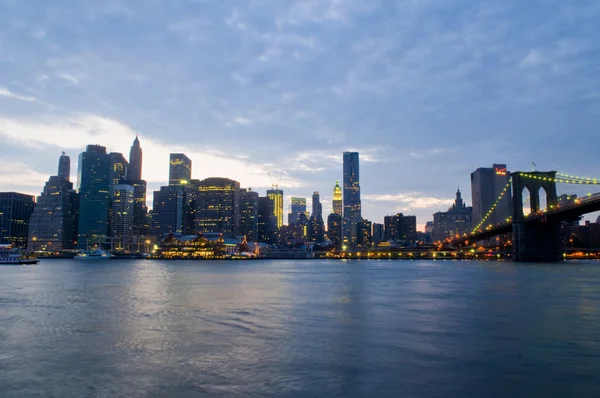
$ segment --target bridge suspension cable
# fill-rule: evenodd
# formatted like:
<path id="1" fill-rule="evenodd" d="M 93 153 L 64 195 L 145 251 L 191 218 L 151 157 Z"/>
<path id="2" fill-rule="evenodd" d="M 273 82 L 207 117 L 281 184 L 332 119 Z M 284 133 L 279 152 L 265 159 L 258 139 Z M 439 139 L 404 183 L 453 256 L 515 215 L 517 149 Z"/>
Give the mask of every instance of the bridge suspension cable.
<path id="1" fill-rule="evenodd" d="M 504 188 L 494 203 L 479 223 L 479 224 L 472 229 L 471 234 L 472 235 L 479 231 L 484 224 L 485 226 L 485 224 L 487 220 L 494 212 L 494 211 L 511 186 L 512 179 L 509 179 L 509 181 Z"/>
<path id="2" fill-rule="evenodd" d="M 560 173 L 557 173 L 555 178 L 547 177 L 543 177 L 538 175 L 526 173 L 521 173 L 520 176 L 526 178 L 552 182 L 579 185 L 600 185 L 600 179 L 588 178 L 578 177 Z"/>

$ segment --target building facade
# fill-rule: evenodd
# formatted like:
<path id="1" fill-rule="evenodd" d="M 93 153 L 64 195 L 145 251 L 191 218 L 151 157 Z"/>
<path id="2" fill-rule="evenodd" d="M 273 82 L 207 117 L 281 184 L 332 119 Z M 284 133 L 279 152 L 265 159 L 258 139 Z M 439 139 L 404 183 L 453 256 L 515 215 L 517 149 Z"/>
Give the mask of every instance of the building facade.
<path id="1" fill-rule="evenodd" d="M 138 136 L 136 135 L 135 139 L 130 149 L 129 158 L 129 166 L 127 172 L 127 179 L 133 181 L 137 181 L 142 180 L 142 169 L 143 153 Z"/>
<path id="2" fill-rule="evenodd" d="M 432 240 L 435 242 L 444 240 L 448 238 L 453 238 L 457 236 L 461 236 L 466 233 L 470 233 L 472 229 L 472 207 L 467 207 L 462 198 L 460 190 L 457 188 L 455 203 L 445 212 L 438 212 L 433 215 L 434 219 L 431 234 Z"/>
<path id="3" fill-rule="evenodd" d="M 258 221 L 259 199 L 259 194 L 249 189 L 240 189 L 240 199 L 239 203 L 240 215 L 240 219 L 239 234 L 245 236 L 248 242 L 258 242 Z"/>
<path id="4" fill-rule="evenodd" d="M 374 245 L 379 245 L 383 240 L 384 242 L 384 224 L 378 223 L 373 223 L 373 228 L 372 241 Z"/>
<path id="5" fill-rule="evenodd" d="M 336 213 L 332 213 L 328 216 L 327 223 L 327 236 L 334 246 L 340 247 L 342 243 L 342 216 Z"/>
<path id="6" fill-rule="evenodd" d="M 360 186 L 359 159 L 359 152 L 343 152 L 343 235 L 344 243 L 352 245 L 357 244 L 357 224 L 362 220 L 361 211 Z"/>
<path id="7" fill-rule="evenodd" d="M 28 240 L 28 232 L 30 219 L 35 207 L 35 197 L 30 195 L 14 192 L 0 192 L 0 244 L 13 244 L 19 248 L 26 248 Z"/>
<path id="8" fill-rule="evenodd" d="M 70 181 L 70 170 L 71 166 L 70 157 L 66 155 L 66 154 L 63 150 L 61 157 L 59 158 L 58 171 L 58 177 L 59 177 L 65 180 Z"/>
<path id="9" fill-rule="evenodd" d="M 357 225 L 357 242 L 358 246 L 367 247 L 372 245 L 372 222 L 366 219 L 362 219 Z"/>
<path id="10" fill-rule="evenodd" d="M 284 196 L 283 190 L 278 189 L 275 186 L 272 190 L 267 190 L 267 196 L 273 201 L 274 207 L 274 214 L 276 221 L 276 225 L 279 229 L 283 224 L 283 208 Z"/>
<path id="11" fill-rule="evenodd" d="M 172 185 L 174 186 L 162 186 L 159 191 L 154 191 L 153 198 L 152 221 L 152 235 L 159 240 L 163 238 L 166 234 L 173 233 L 183 233 L 184 203 L 184 190 L 183 186 Z"/>
<path id="12" fill-rule="evenodd" d="M 413 243 L 417 241 L 418 237 L 416 226 L 417 223 L 415 215 L 404 215 L 401 213 L 398 214 L 384 217 L 384 240 L 388 242 L 396 242 Z"/>
<path id="13" fill-rule="evenodd" d="M 85 152 L 81 153 L 79 157 L 78 174 L 79 207 L 78 222 L 78 231 L 77 248 L 83 248 L 100 244 L 105 241 L 108 231 L 109 197 L 111 168 L 111 157 L 106 152 L 106 148 L 98 145 L 88 145 Z"/>
<path id="14" fill-rule="evenodd" d="M 240 186 L 239 182 L 225 178 L 213 177 L 200 181 L 196 198 L 196 231 L 203 233 L 220 233 L 226 238 L 232 238 L 238 235 L 239 231 L 240 213 L 239 205 L 240 195 Z"/>
<path id="15" fill-rule="evenodd" d="M 40 196 L 38 196 L 35 209 L 30 217 L 28 239 L 28 248 L 34 251 L 47 251 L 54 252 L 74 248 L 76 240 L 76 208 L 77 204 L 76 195 L 71 182 L 64 178 L 60 174 L 56 176 L 51 176 L 46 183 Z"/>
<path id="16" fill-rule="evenodd" d="M 180 185 L 188 183 L 192 177 L 192 162 L 185 154 L 181 153 L 170 153 L 169 176 L 169 185 L 172 186 Z"/>
<path id="17" fill-rule="evenodd" d="M 128 170 L 128 163 L 123 154 L 116 152 L 109 153 L 111 165 L 110 163 L 110 171 L 109 175 L 110 183 L 110 192 L 112 196 L 113 187 L 121 183 L 121 181 L 127 178 Z"/>
<path id="18" fill-rule="evenodd" d="M 306 198 L 298 197 L 291 197 L 290 213 L 288 215 L 288 225 L 295 225 L 298 221 L 300 214 L 306 214 L 307 203 Z"/>
<path id="19" fill-rule="evenodd" d="M 134 226 L 134 211 L 135 203 L 134 186 L 123 184 L 118 184 L 113 187 L 112 200 L 111 239 L 111 248 L 118 250 L 131 250 L 131 246 L 133 242 Z"/>
<path id="20" fill-rule="evenodd" d="M 278 240 L 277 231 L 277 220 L 274 214 L 275 210 L 274 201 L 270 197 L 267 196 L 263 197 L 259 197 L 259 207 L 258 230 L 258 241 L 270 244 L 274 244 Z"/>
<path id="21" fill-rule="evenodd" d="M 480 224 L 492 207 L 510 181 L 510 174 L 505 164 L 495 164 L 490 168 L 479 168 L 471 174 L 472 210 L 472 222 L 474 227 Z M 504 221 L 512 215 L 511 194 L 510 188 L 498 203 L 496 207 L 491 214 L 485 221 L 483 227 L 490 225 L 495 225 Z"/>

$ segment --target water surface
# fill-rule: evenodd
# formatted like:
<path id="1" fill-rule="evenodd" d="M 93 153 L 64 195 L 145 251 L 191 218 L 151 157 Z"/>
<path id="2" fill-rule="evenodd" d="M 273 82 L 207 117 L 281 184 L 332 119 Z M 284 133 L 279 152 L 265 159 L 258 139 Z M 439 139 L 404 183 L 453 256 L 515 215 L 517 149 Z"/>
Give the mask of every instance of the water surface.
<path id="1" fill-rule="evenodd" d="M 100 396 L 228 396 L 598 396 L 600 392 L 600 263 L 573 262 L 550 265 L 516 265 L 506 262 L 410 261 L 264 261 L 212 262 L 123 260 L 89 263 L 67 260 L 46 260 L 35 266 L 0 266 L 0 396 Z"/>

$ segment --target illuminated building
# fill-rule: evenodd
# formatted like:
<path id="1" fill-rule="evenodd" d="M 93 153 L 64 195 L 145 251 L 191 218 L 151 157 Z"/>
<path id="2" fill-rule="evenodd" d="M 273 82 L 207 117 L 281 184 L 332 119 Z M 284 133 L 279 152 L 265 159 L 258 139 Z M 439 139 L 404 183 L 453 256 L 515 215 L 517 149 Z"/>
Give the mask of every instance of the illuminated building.
<path id="1" fill-rule="evenodd" d="M 412 243 L 417 240 L 416 221 L 416 216 L 406 216 L 399 212 L 398 214 L 384 217 L 384 239 L 388 242 L 397 242 Z"/>
<path id="2" fill-rule="evenodd" d="M 473 226 L 477 226 L 486 216 L 510 180 L 510 174 L 505 164 L 495 164 L 490 168 L 479 168 L 471 174 L 472 209 L 472 222 Z M 499 202 L 491 214 L 485 221 L 486 226 L 490 224 L 493 225 L 504 222 L 508 217 L 512 216 L 511 193 L 509 189 Z"/>
<path id="3" fill-rule="evenodd" d="M 59 159 L 58 172 L 58 177 L 65 179 L 65 180 L 70 181 L 70 168 L 71 166 L 70 161 L 70 157 L 65 154 L 67 153 L 63 152 Z"/>
<path id="4" fill-rule="evenodd" d="M 111 171 L 111 157 L 106 152 L 106 148 L 98 145 L 88 145 L 85 152 L 82 152 L 79 157 L 78 172 L 79 210 L 78 231 L 77 248 L 85 248 L 90 245 L 101 244 L 104 240 L 107 234 L 109 206 L 109 191 L 111 183 L 110 179 Z"/>
<path id="5" fill-rule="evenodd" d="M 157 237 L 157 241 L 169 233 L 182 233 L 183 229 L 184 205 L 184 187 L 180 186 L 162 186 L 159 191 L 154 191 L 153 198 L 152 221 L 152 235 Z"/>
<path id="6" fill-rule="evenodd" d="M 170 156 L 169 179 L 169 185 L 181 185 L 187 183 L 191 180 L 192 161 L 183 153 L 171 153 Z"/>
<path id="7" fill-rule="evenodd" d="M 109 154 L 110 158 L 110 171 L 109 175 L 110 183 L 110 192 L 112 193 L 113 186 L 120 184 L 122 180 L 126 178 L 128 169 L 128 163 L 123 154 L 116 152 L 112 152 Z"/>
<path id="8" fill-rule="evenodd" d="M 259 194 L 253 191 L 250 189 L 240 189 L 240 201 L 239 205 L 240 211 L 240 221 L 239 234 L 246 237 L 247 241 L 252 242 L 258 241 L 258 220 L 259 198 Z"/>
<path id="9" fill-rule="evenodd" d="M 266 243 L 273 244 L 277 241 L 277 221 L 274 212 L 274 202 L 270 197 L 266 196 L 267 197 L 259 197 L 259 207 L 258 230 L 258 241 Z"/>
<path id="10" fill-rule="evenodd" d="M 372 245 L 372 224 L 370 220 L 363 219 L 357 223 L 357 243 L 359 246 L 366 247 Z"/>
<path id="11" fill-rule="evenodd" d="M 137 181 L 142 180 L 142 164 L 143 154 L 139 139 L 137 135 L 130 149 L 129 158 L 129 166 L 127 172 L 127 179 L 133 181 Z"/>
<path id="12" fill-rule="evenodd" d="M 228 244 L 221 234 L 210 234 L 184 235 L 177 233 L 170 233 L 158 241 L 158 249 L 155 255 L 160 258 L 169 259 L 209 259 L 222 258 L 227 251 Z M 233 244 L 234 248 L 238 245 Z"/>
<path id="13" fill-rule="evenodd" d="M 64 249 L 73 249 L 76 238 L 76 231 L 75 218 L 77 202 L 73 184 L 69 180 L 69 167 L 64 166 L 70 163 L 69 157 L 63 153 L 59 161 L 58 176 L 51 176 L 46 183 L 40 196 L 38 196 L 36 205 L 29 222 L 28 249 L 36 251 L 60 251 Z"/>
<path id="14" fill-rule="evenodd" d="M 111 236 L 111 248 L 119 250 L 129 250 L 132 242 L 134 219 L 134 206 L 135 200 L 134 191 L 134 187 L 130 185 L 118 184 L 113 187 L 112 199 Z"/>
<path id="15" fill-rule="evenodd" d="M 327 223 L 327 235 L 328 239 L 332 242 L 332 244 L 339 247 L 342 242 L 342 218 L 340 214 L 332 213 L 328 216 Z"/>
<path id="16" fill-rule="evenodd" d="M 276 225 L 279 229 L 283 224 L 283 190 L 276 188 L 278 186 L 274 186 L 274 188 L 270 190 L 267 190 L 267 195 L 273 202 L 274 210 L 274 214 L 276 221 Z"/>
<path id="17" fill-rule="evenodd" d="M 359 167 L 359 153 L 355 152 L 343 152 L 343 237 L 344 243 L 353 245 L 357 244 L 357 225 L 361 220 L 361 209 Z"/>
<path id="18" fill-rule="evenodd" d="M 466 233 L 470 233 L 472 229 L 472 207 L 467 207 L 462 199 L 460 190 L 457 188 L 455 203 L 445 212 L 438 212 L 433 215 L 434 219 L 431 232 L 430 230 L 433 241 L 441 241 L 448 238 L 453 238 L 457 235 L 461 236 Z"/>
<path id="19" fill-rule="evenodd" d="M 309 220 L 309 230 L 308 237 L 310 241 L 315 242 L 324 242 L 324 225 L 322 217 L 316 217 L 312 215 Z"/>
<path id="20" fill-rule="evenodd" d="M 291 200 L 290 212 L 288 215 L 288 225 L 295 225 L 298 221 L 300 214 L 306 214 L 306 202 L 307 204 L 306 198 L 298 197 L 292 197 Z"/>
<path id="21" fill-rule="evenodd" d="M 13 244 L 18 248 L 26 248 L 28 239 L 28 231 L 30 219 L 35 207 L 35 198 L 34 196 L 13 192 L 0 192 L 0 244 Z"/>
<path id="22" fill-rule="evenodd" d="M 384 240 L 384 225 L 380 223 L 373 223 L 373 228 L 372 241 L 374 245 L 377 245 Z"/>
<path id="23" fill-rule="evenodd" d="M 336 180 L 336 184 L 333 191 L 332 210 L 332 212 L 341 216 L 342 216 L 343 212 L 343 210 L 342 191 L 338 180 Z"/>
<path id="24" fill-rule="evenodd" d="M 225 178 L 212 177 L 199 182 L 198 190 L 196 198 L 196 231 L 203 233 L 221 233 L 224 237 L 229 238 L 238 236 L 240 215 L 239 210 L 240 188 L 239 182 Z"/>

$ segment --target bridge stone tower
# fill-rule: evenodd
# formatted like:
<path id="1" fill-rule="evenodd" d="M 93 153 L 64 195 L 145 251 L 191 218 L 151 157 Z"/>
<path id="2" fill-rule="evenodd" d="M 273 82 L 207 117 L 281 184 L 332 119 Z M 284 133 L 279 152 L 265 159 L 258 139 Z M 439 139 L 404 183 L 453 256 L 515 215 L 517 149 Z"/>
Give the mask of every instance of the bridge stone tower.
<path id="1" fill-rule="evenodd" d="M 552 262 L 561 260 L 559 224 L 549 222 L 543 217 L 530 220 L 524 213 L 523 204 L 523 189 L 529 190 L 531 211 L 532 215 L 540 210 L 540 189 L 544 190 L 546 194 L 546 204 L 548 208 L 555 206 L 557 202 L 557 197 L 555 179 L 556 171 L 549 172 L 516 172 L 511 174 L 512 179 L 513 237 L 513 257 L 515 261 L 547 261 Z"/>

